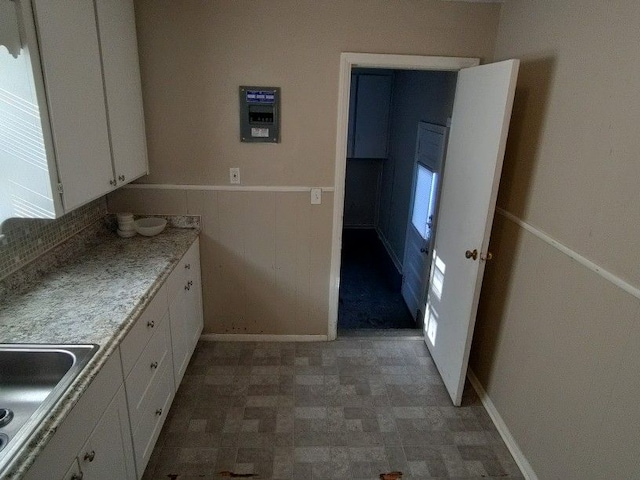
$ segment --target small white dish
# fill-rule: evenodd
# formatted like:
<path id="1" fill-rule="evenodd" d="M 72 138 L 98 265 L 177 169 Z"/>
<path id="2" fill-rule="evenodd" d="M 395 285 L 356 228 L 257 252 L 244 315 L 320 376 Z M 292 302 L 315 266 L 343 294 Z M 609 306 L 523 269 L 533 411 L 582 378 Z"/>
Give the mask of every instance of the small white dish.
<path id="1" fill-rule="evenodd" d="M 166 219 L 157 217 L 148 217 L 139 219 L 134 222 L 136 231 L 140 234 L 144 236 L 154 236 L 162 232 L 166 226 L 167 222 Z"/>
<path id="2" fill-rule="evenodd" d="M 126 212 L 128 213 L 117 213 L 116 215 L 118 222 L 133 222 L 134 219 L 133 214 Z"/>
<path id="3" fill-rule="evenodd" d="M 118 228 L 124 231 L 129 230 L 134 230 L 135 225 L 133 220 L 129 222 L 118 222 Z"/>
<path id="4" fill-rule="evenodd" d="M 134 230 L 126 230 L 124 231 L 120 229 L 118 229 L 117 232 L 118 235 L 123 238 L 130 238 L 136 235 L 136 231 Z"/>

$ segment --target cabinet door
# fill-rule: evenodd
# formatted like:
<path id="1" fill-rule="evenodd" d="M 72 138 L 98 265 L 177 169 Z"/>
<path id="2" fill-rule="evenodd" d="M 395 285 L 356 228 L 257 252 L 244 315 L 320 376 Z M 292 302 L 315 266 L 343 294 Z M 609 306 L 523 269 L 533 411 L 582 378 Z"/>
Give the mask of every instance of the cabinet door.
<path id="1" fill-rule="evenodd" d="M 173 353 L 174 374 L 175 386 L 178 387 L 186 370 L 190 357 L 190 339 L 188 334 L 188 330 L 190 310 L 188 300 L 187 291 L 183 285 L 182 290 L 175 295 L 169 306 L 169 311 L 171 335 L 171 341 Z"/>
<path id="2" fill-rule="evenodd" d="M 121 185 L 148 173 L 146 142 L 135 21 L 133 0 L 97 0 L 96 5 L 103 65 L 104 81 L 113 160 L 117 184 Z"/>
<path id="3" fill-rule="evenodd" d="M 63 201 L 66 212 L 103 195 L 112 189 L 113 172 L 108 134 L 98 36 L 93 1 L 66 1 L 34 0 L 34 9 L 49 110 L 59 176 L 64 188 Z"/>
<path id="4" fill-rule="evenodd" d="M 80 480 L 84 477 L 83 476 L 80 469 L 77 458 L 74 458 L 74 459 L 71 466 L 65 475 L 62 480 Z"/>
<path id="5" fill-rule="evenodd" d="M 131 435 L 124 389 L 121 387 L 102 417 L 80 453 L 79 457 L 84 480 L 111 480 L 115 479 L 134 480 L 136 476 L 132 451 Z"/>
<path id="6" fill-rule="evenodd" d="M 190 256 L 189 259 L 191 266 L 189 280 L 191 283 L 187 292 L 188 299 L 189 317 L 190 322 L 189 329 L 189 335 L 191 350 L 191 354 L 196 346 L 203 329 L 203 313 L 202 298 L 201 275 L 199 244 L 197 240 L 189 251 Z"/>
<path id="7" fill-rule="evenodd" d="M 391 99 L 392 75 L 374 75 L 362 74 L 358 76 L 357 91 L 353 154 L 353 158 L 386 158 L 388 147 L 388 131 Z"/>

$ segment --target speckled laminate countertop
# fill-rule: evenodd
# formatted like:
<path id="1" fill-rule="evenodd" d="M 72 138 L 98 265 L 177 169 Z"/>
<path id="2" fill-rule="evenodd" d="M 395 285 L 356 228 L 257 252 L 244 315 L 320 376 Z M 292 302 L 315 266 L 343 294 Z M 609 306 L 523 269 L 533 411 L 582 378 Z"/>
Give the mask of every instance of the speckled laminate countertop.
<path id="1" fill-rule="evenodd" d="M 76 257 L 59 266 L 28 288 L 5 297 L 0 306 L 0 343 L 98 344 L 100 348 L 54 407 L 46 421 L 41 423 L 30 439 L 5 468 L 0 471 L 0 479 L 14 479 L 21 478 L 81 396 L 184 254 L 199 235 L 199 229 L 169 228 L 154 238 L 138 236 L 128 239 L 123 239 L 105 229 L 94 244 Z"/>

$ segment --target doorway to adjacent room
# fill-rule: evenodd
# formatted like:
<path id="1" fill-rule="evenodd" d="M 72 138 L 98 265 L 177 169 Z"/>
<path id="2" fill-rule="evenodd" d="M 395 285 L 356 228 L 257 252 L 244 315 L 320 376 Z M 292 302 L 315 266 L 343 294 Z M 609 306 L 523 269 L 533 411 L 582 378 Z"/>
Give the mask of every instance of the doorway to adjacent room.
<path id="1" fill-rule="evenodd" d="M 396 336 L 402 330 L 414 329 L 413 335 L 420 335 L 424 314 L 423 301 L 426 294 L 430 249 L 435 223 L 435 209 L 446 141 L 447 123 L 451 116 L 457 73 L 448 71 L 431 71 L 354 68 L 351 72 L 343 225 L 338 316 L 338 327 L 343 334 L 353 334 L 353 329 L 388 330 Z"/>

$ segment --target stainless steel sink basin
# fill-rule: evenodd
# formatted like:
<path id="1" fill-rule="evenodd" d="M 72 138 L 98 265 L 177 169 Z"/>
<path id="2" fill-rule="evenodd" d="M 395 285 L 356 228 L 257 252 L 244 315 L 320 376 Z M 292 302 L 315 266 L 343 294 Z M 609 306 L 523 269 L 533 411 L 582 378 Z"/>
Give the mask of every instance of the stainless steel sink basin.
<path id="1" fill-rule="evenodd" d="M 0 473 L 40 423 L 47 418 L 51 409 L 98 349 L 98 345 L 44 345 L 0 344 Z"/>

